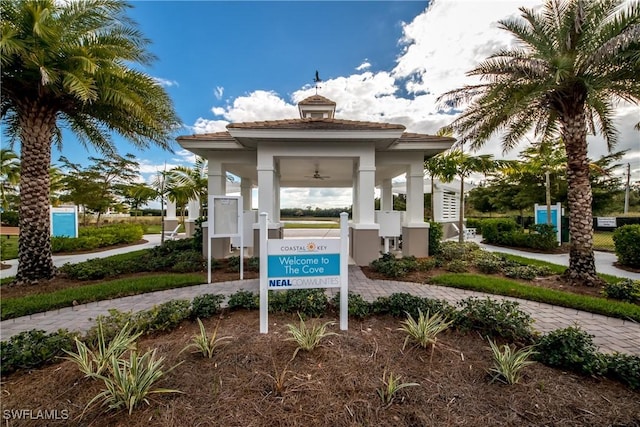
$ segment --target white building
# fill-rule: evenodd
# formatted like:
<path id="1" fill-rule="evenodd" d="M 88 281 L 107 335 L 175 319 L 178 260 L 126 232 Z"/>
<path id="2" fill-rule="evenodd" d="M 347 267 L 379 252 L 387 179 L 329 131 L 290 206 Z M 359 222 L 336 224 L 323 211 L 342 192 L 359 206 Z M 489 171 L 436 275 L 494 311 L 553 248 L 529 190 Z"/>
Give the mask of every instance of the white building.
<path id="1" fill-rule="evenodd" d="M 352 188 L 353 207 L 350 225 L 350 254 L 357 265 L 366 265 L 379 256 L 381 245 L 379 233 L 380 225 L 375 222 L 374 208 L 375 188 L 380 188 L 382 210 L 392 210 L 392 179 L 406 173 L 407 207 L 401 225 L 404 255 L 426 256 L 428 252 L 428 224 L 424 220 L 423 207 L 424 199 L 423 166 L 424 160 L 450 148 L 455 138 L 405 132 L 405 126 L 398 124 L 346 120 L 334 118 L 336 103 L 318 94 L 299 102 L 300 118 L 270 121 L 234 123 L 227 126 L 227 131 L 178 137 L 177 141 L 184 148 L 208 160 L 209 195 L 226 195 L 226 172 L 241 178 L 241 193 L 244 207 L 252 207 L 251 188 L 258 187 L 258 211 L 268 213 L 269 238 L 282 238 L 282 226 L 280 219 L 280 187 L 348 187 Z M 228 239 L 216 239 L 211 248 L 213 257 L 224 257 L 227 253 Z"/>

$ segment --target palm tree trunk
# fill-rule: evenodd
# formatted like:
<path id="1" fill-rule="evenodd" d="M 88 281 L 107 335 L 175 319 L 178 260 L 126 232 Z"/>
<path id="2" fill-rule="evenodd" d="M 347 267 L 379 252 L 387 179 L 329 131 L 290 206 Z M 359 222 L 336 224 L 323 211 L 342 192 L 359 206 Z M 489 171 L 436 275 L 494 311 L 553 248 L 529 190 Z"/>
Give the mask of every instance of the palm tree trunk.
<path id="1" fill-rule="evenodd" d="M 596 274 L 593 245 L 592 192 L 589 177 L 589 160 L 587 156 L 585 109 L 581 106 L 573 110 L 579 112 L 565 114 L 561 119 L 562 130 L 567 157 L 567 178 L 568 188 L 567 201 L 569 212 L 570 249 L 569 268 L 563 273 L 572 285 L 600 286 L 603 282 Z"/>
<path id="2" fill-rule="evenodd" d="M 50 229 L 50 215 L 49 200 L 50 178 L 49 170 L 51 161 L 51 141 L 55 126 L 55 115 L 43 107 L 38 108 L 37 103 L 24 105 L 20 110 L 20 119 L 21 161 L 19 223 L 20 230 L 18 252 L 18 268 L 16 276 L 16 284 L 35 284 L 39 281 L 51 279 L 56 272 L 52 259 Z"/>

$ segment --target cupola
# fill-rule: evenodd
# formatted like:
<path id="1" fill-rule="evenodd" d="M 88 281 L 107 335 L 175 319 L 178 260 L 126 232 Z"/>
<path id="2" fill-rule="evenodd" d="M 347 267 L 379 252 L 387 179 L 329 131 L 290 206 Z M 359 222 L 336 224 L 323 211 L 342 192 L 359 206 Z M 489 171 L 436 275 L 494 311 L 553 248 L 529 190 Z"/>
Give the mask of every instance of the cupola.
<path id="1" fill-rule="evenodd" d="M 298 103 L 299 112 L 302 119 L 333 119 L 335 114 L 336 104 L 335 102 L 317 94 L 306 98 Z"/>

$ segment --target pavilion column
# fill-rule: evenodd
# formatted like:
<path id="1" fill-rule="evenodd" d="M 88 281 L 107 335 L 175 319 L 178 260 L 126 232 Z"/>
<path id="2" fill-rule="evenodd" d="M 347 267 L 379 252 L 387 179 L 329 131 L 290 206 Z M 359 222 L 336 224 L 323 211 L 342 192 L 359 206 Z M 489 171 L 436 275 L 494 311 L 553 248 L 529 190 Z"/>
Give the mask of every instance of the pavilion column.
<path id="1" fill-rule="evenodd" d="M 358 191 L 359 185 L 359 175 L 355 164 L 352 177 L 353 182 L 352 191 L 352 219 L 353 223 L 359 223 L 359 195 Z"/>
<path id="2" fill-rule="evenodd" d="M 273 188 L 274 198 L 274 216 L 273 223 L 280 223 L 280 189 L 281 191 L 280 182 L 281 176 L 277 169 L 274 175 L 274 184 Z"/>
<path id="3" fill-rule="evenodd" d="M 403 255 L 408 256 L 424 257 L 428 256 L 429 224 L 424 221 L 424 172 L 422 159 L 411 162 L 409 165 L 406 173 L 407 189 L 407 204 L 405 222 L 403 225 Z"/>
<path id="4" fill-rule="evenodd" d="M 216 158 L 210 157 L 208 160 L 208 195 L 222 196 L 226 195 L 226 174 L 222 162 Z M 221 259 L 227 256 L 231 253 L 230 248 L 230 238 L 214 238 L 211 243 L 211 258 Z M 203 252 L 206 259 L 209 255 L 207 252 L 208 226 L 203 222 Z M 212 211 L 209 209 L 209 216 Z"/>
<path id="5" fill-rule="evenodd" d="M 172 231 L 178 226 L 179 222 L 176 216 L 176 205 L 175 201 L 172 201 L 167 198 L 166 201 L 166 210 L 164 220 L 164 230 L 167 232 Z"/>
<path id="6" fill-rule="evenodd" d="M 367 265 L 372 261 L 379 257 L 380 248 L 379 225 L 375 223 L 375 218 L 374 214 L 375 208 L 375 153 L 372 147 L 370 152 L 366 152 L 359 156 L 359 162 L 357 166 L 357 171 L 354 189 L 354 221 L 352 225 L 350 238 L 351 240 L 351 256 L 357 265 Z"/>
<path id="7" fill-rule="evenodd" d="M 241 196 L 243 200 L 243 204 L 244 210 L 252 210 L 252 193 L 253 181 L 248 178 L 241 177 L 241 183 L 240 187 L 241 191 Z"/>
<path id="8" fill-rule="evenodd" d="M 385 211 L 389 211 L 393 210 L 393 203 L 392 184 L 392 180 L 389 178 L 382 181 L 381 196 L 381 210 Z"/>
<path id="9" fill-rule="evenodd" d="M 276 213 L 276 199 L 276 195 L 279 191 L 279 180 L 276 175 L 274 156 L 270 153 L 259 150 L 257 162 L 258 188 L 258 214 L 266 212 L 268 216 L 268 238 L 278 239 L 282 238 L 282 230 L 279 222 L 279 213 Z M 260 240 L 258 224 L 254 224 L 253 249 L 255 254 L 260 253 Z"/>
<path id="10" fill-rule="evenodd" d="M 200 199 L 198 198 L 188 200 L 188 217 L 185 223 L 185 231 L 187 237 L 192 237 L 195 231 L 195 221 L 199 218 L 200 214 Z"/>

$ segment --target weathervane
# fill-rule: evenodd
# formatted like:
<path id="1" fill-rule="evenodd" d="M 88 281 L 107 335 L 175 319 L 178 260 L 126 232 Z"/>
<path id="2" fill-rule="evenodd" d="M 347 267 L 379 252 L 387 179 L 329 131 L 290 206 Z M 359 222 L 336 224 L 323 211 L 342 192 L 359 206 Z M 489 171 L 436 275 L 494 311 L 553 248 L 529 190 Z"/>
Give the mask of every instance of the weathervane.
<path id="1" fill-rule="evenodd" d="M 317 69 L 315 72 L 315 76 L 313 80 L 316 85 L 315 86 L 316 92 L 316 96 L 318 93 L 318 89 L 320 88 L 319 83 L 323 81 L 322 80 L 319 76 L 319 72 Z"/>

